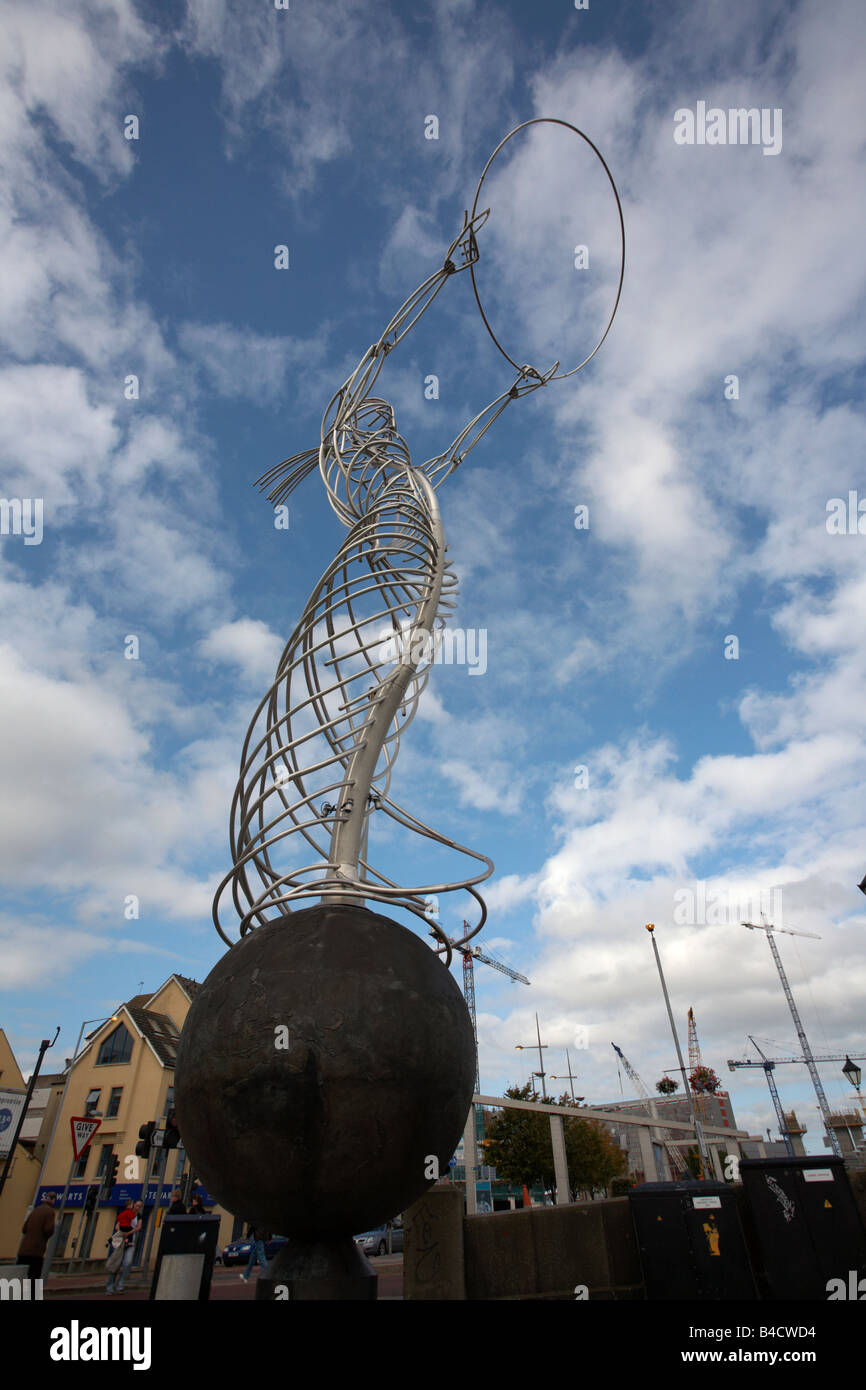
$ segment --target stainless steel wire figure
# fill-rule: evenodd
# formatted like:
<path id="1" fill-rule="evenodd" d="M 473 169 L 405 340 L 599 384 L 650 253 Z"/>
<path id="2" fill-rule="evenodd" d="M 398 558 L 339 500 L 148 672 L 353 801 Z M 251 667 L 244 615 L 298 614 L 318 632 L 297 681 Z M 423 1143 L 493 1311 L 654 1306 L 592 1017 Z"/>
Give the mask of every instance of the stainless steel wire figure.
<path id="1" fill-rule="evenodd" d="M 491 155 L 479 181 L 473 207 L 439 267 L 403 304 L 326 407 L 318 446 L 281 462 L 257 480 L 276 508 L 318 466 L 330 503 L 349 533 L 319 582 L 280 657 L 274 681 L 255 712 L 246 737 L 231 812 L 232 867 L 214 895 L 214 921 L 221 938 L 231 944 L 219 921 L 220 901 L 229 884 L 242 935 L 257 925 L 288 916 L 300 899 L 360 904 L 369 899 L 405 908 L 428 921 L 446 959 L 482 929 L 487 909 L 477 888 L 495 869 L 491 859 L 425 824 L 389 797 L 391 774 L 402 732 L 414 717 L 439 637 L 456 602 L 458 580 L 449 562 L 436 490 L 465 458 L 511 401 L 575 370 L 560 373 L 558 361 L 544 374 L 529 365 L 517 366 L 514 382 L 468 423 L 444 453 L 415 466 L 388 402 L 370 393 L 388 356 L 424 314 L 446 282 L 468 268 L 485 325 L 505 357 L 483 310 L 473 270 L 479 255 L 476 237 L 490 213 L 477 210 L 484 179 L 496 154 L 520 129 L 547 121 L 574 130 L 600 156 L 587 137 L 565 122 L 541 118 L 514 128 Z M 407 886 L 396 883 L 368 860 L 369 820 L 377 811 L 401 826 L 480 863 L 478 872 L 449 881 Z M 429 916 L 428 896 L 465 889 L 479 903 L 479 920 L 453 943 Z M 622 286 L 622 269 L 614 307 L 598 349 L 612 324 Z M 610 172 L 601 159 L 616 197 L 622 230 L 622 212 Z M 304 863 L 303 842 L 316 856 Z"/>

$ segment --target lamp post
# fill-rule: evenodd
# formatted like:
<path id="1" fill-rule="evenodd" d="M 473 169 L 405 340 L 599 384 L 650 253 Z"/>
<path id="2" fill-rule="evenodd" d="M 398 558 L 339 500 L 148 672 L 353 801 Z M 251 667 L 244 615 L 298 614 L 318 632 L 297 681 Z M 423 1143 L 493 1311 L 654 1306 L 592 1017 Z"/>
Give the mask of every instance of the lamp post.
<path id="1" fill-rule="evenodd" d="M 85 1028 L 91 1023 L 103 1023 L 117 1020 L 117 1014 L 84 1021 L 81 1026 L 73 1054 L 70 1060 L 62 1093 L 56 1112 L 48 1144 L 40 1172 L 37 1188 L 37 1195 L 40 1188 L 51 1151 L 60 1117 L 62 1113 L 73 1069 L 78 1057 L 78 1051 Z M 58 1211 L 55 1230 L 49 1243 L 42 1271 L 43 1281 L 48 1278 L 58 1243 L 63 1213 L 72 1179 L 75 1163 L 74 1157 L 68 1173 L 66 1184 Z"/>
<path id="2" fill-rule="evenodd" d="M 53 1040 L 43 1039 L 40 1044 L 39 1054 L 28 1085 L 24 1101 L 11 1142 L 9 1150 L 0 1179 L 0 1194 L 3 1189 L 15 1154 L 15 1150 L 30 1102 L 45 1052 L 53 1046 L 59 1034 L 60 1028 L 58 1025 Z"/>
<path id="3" fill-rule="evenodd" d="M 647 924 L 646 929 L 650 934 L 654 953 L 679 1063 L 679 1068 L 682 1075 L 691 1118 L 694 1127 L 699 1150 L 704 1177 L 708 1178 L 712 1172 L 709 1155 L 703 1131 L 703 1127 L 696 1113 L 691 1089 L 688 1080 L 668 994 L 659 954 L 654 936 L 655 924 Z"/>
<path id="4" fill-rule="evenodd" d="M 855 1088 L 862 1109 L 866 1115 L 866 1104 L 860 1090 L 860 1083 L 862 1072 L 861 1068 L 846 1055 L 846 1061 L 844 1066 L 842 1072 Z"/>
<path id="5" fill-rule="evenodd" d="M 545 1087 L 545 1073 L 543 1067 L 543 1058 L 542 1053 L 548 1046 L 541 1043 L 539 1022 L 537 1012 L 536 1014 L 537 1044 L 529 1045 L 515 1045 L 515 1050 L 525 1050 L 537 1047 L 539 1051 L 540 1065 L 540 1071 L 532 1074 L 540 1077 L 542 1085 L 542 1090 L 543 1102 L 546 1103 L 548 1099 Z"/>
<path id="6" fill-rule="evenodd" d="M 572 1073 L 568 1049 L 566 1049 L 567 1067 L 567 1073 L 564 1077 L 551 1074 L 551 1080 L 562 1079 L 568 1079 L 570 1084 L 572 1102 L 576 1104 L 578 1099 L 583 1101 L 584 1097 L 576 1098 L 574 1091 L 573 1081 L 577 1079 L 577 1075 Z"/>

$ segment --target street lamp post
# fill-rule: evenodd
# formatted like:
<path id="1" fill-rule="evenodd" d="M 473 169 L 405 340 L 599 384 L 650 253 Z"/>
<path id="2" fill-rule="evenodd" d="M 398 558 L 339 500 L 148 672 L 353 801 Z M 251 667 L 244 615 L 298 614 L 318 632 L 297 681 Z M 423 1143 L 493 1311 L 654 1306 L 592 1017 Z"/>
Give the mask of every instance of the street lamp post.
<path id="1" fill-rule="evenodd" d="M 650 934 L 657 967 L 668 1014 L 691 1117 L 695 1130 L 704 1176 L 708 1177 L 712 1170 L 702 1125 L 696 1112 L 677 1033 L 658 950 L 654 935 L 655 924 L 647 924 L 646 929 Z"/>
<path id="2" fill-rule="evenodd" d="M 515 1045 L 515 1050 L 524 1050 L 538 1047 L 540 1062 L 540 1069 L 538 1073 L 533 1073 L 541 1078 L 543 1102 L 546 1103 L 548 1099 L 545 1087 L 545 1073 L 543 1067 L 543 1060 L 542 1051 L 547 1049 L 547 1045 L 541 1043 L 539 1022 L 537 1012 L 536 1014 L 537 1044 L 529 1045 Z"/>
<path id="3" fill-rule="evenodd" d="M 576 1098 L 575 1095 L 573 1082 L 577 1078 L 577 1074 L 574 1074 L 571 1069 L 570 1060 L 568 1049 L 566 1049 L 567 1067 L 567 1073 L 564 1077 L 551 1074 L 551 1080 L 562 1079 L 569 1079 L 572 1101 L 575 1105 L 579 1099 L 583 1101 L 584 1097 Z"/>
<path id="4" fill-rule="evenodd" d="M 15 1150 L 35 1086 L 45 1052 L 53 1046 L 59 1035 L 60 1027 L 58 1026 L 53 1040 L 43 1039 L 40 1044 L 39 1054 L 29 1082 L 23 1103 L 0 1179 L 0 1193 L 2 1193 L 15 1154 Z"/>
<path id="5" fill-rule="evenodd" d="M 862 1072 L 861 1068 L 846 1055 L 846 1060 L 845 1065 L 842 1069 L 842 1072 L 855 1088 L 860 1104 L 865 1116 L 866 1116 L 866 1104 L 860 1090 L 860 1083 Z"/>

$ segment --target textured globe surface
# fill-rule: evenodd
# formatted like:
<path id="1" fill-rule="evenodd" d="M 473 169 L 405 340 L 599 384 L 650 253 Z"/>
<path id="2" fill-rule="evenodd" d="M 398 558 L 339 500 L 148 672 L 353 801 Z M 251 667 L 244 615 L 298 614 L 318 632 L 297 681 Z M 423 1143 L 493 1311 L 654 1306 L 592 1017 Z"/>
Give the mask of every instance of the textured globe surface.
<path id="1" fill-rule="evenodd" d="M 474 1041 L 469 1013 L 455 981 L 436 954 L 411 931 L 382 916 L 356 906 L 320 904 L 253 931 L 226 952 L 196 994 L 181 1034 L 175 1076 L 175 1100 L 180 1131 L 195 1172 L 229 1212 L 286 1235 L 360 1234 L 402 1211 L 434 1182 L 432 1158 L 443 1174 L 461 1135 L 473 1093 L 475 1069 Z"/>

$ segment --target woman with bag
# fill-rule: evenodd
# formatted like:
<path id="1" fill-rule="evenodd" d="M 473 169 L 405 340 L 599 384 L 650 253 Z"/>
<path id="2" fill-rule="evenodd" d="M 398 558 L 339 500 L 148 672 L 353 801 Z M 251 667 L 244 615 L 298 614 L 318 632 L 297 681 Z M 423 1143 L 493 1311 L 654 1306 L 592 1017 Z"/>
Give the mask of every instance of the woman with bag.
<path id="1" fill-rule="evenodd" d="M 127 1199 L 124 1210 L 119 1213 L 109 1242 L 110 1252 L 106 1264 L 107 1281 L 105 1294 L 123 1293 L 125 1278 L 132 1263 L 136 1236 L 141 1224 L 140 1215 L 141 1202 L 133 1205 L 132 1199 Z"/>

